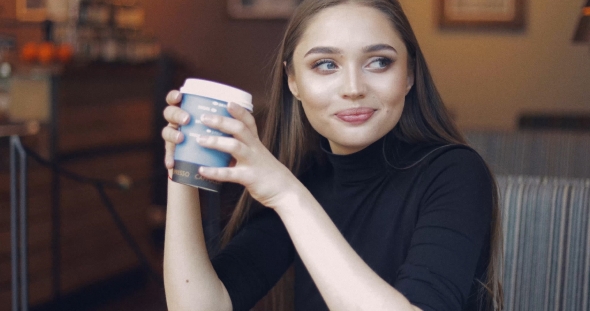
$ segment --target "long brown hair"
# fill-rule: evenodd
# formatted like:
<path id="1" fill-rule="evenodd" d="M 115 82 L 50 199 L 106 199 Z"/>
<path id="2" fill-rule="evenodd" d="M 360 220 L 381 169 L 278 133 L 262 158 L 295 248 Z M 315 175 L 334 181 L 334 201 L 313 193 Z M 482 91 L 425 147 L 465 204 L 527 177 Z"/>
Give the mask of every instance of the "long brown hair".
<path id="1" fill-rule="evenodd" d="M 408 52 L 408 65 L 414 74 L 415 84 L 406 96 L 404 110 L 396 127 L 392 130 L 395 137 L 408 143 L 433 142 L 448 144 L 466 144 L 465 140 L 452 121 L 436 88 L 417 40 L 408 20 L 398 0 L 304 0 L 295 11 L 289 23 L 278 51 L 272 74 L 272 84 L 269 104 L 266 111 L 261 140 L 274 156 L 297 176 L 301 175 L 310 164 L 322 155 L 318 152 L 319 142 L 319 135 L 311 126 L 305 115 L 301 105 L 289 90 L 287 77 L 292 67 L 292 60 L 294 51 L 311 19 L 323 9 L 346 3 L 353 3 L 374 8 L 384 13 L 404 42 Z M 493 205 L 493 215 L 491 229 L 491 257 L 487 272 L 487 280 L 481 283 L 487 291 L 481 295 L 488 299 L 481 299 L 490 309 L 501 310 L 503 303 L 501 282 L 502 248 L 502 236 L 496 184 L 492 177 Z M 243 222 L 256 202 L 244 191 L 224 231 L 224 243 L 228 242 Z M 285 284 L 274 288 L 269 297 L 270 304 L 265 305 L 273 310 L 288 310 L 292 308 L 278 305 L 285 303 Z"/>

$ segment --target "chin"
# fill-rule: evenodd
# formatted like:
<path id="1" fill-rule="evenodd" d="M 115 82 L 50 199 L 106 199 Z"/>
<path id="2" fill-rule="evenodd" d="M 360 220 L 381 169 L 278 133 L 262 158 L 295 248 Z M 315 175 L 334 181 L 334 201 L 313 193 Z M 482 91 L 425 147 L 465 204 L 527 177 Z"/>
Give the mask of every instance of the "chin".
<path id="1" fill-rule="evenodd" d="M 365 136 L 359 137 L 355 137 L 348 136 L 346 137 L 340 137 L 341 139 L 332 140 L 329 138 L 326 139 L 337 144 L 341 150 L 347 150 L 346 154 L 349 154 L 357 152 L 369 146 L 381 138 L 381 136 L 377 137 L 370 137 Z"/>

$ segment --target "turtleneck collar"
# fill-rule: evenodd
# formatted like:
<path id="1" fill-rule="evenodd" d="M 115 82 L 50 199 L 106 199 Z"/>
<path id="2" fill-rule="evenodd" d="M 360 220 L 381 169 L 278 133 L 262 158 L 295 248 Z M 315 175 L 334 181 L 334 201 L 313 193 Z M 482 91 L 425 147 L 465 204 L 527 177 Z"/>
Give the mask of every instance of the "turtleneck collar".
<path id="1" fill-rule="evenodd" d="M 339 155 L 332 153 L 327 139 L 322 138 L 320 142 L 321 148 L 326 155 L 333 168 L 336 181 L 340 183 L 351 183 L 362 182 L 380 176 L 384 176 L 389 169 L 387 162 L 384 157 L 383 150 L 385 138 L 382 138 L 365 148 L 357 152 L 346 155 Z"/>
<path id="2" fill-rule="evenodd" d="M 395 138 L 393 134 L 389 133 L 372 144 L 365 148 L 355 153 L 347 155 L 337 155 L 332 153 L 327 139 L 321 137 L 320 145 L 328 160 L 331 163 L 336 181 L 342 183 L 353 183 L 366 181 L 370 179 L 385 175 L 392 170 L 399 171 L 403 171 L 414 167 L 421 164 L 427 157 L 438 150 L 454 146 L 453 144 L 446 144 L 435 142 L 426 142 L 413 144 L 401 141 Z"/>

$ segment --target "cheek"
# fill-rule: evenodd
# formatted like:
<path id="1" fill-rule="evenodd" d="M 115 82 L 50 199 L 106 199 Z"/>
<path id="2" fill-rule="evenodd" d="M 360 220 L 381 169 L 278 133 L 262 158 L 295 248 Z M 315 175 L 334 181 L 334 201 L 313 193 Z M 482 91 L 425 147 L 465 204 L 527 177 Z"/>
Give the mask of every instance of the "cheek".
<path id="1" fill-rule="evenodd" d="M 307 101 L 302 101 L 301 104 L 306 117 L 312 126 L 313 128 L 317 130 L 320 125 L 322 124 L 321 119 L 322 121 L 323 112 L 324 110 L 322 105 L 316 102 L 311 103 Z"/>
<path id="2" fill-rule="evenodd" d="M 405 103 L 404 101 L 401 101 L 387 107 L 386 115 L 389 117 L 387 118 L 393 121 L 391 122 L 397 123 L 399 120 L 403 111 Z"/>
<path id="3" fill-rule="evenodd" d="M 305 103 L 302 102 L 302 105 L 303 111 L 307 119 L 313 130 L 321 135 L 324 135 L 323 125 L 327 123 L 323 121 L 322 120 L 321 113 L 317 107 L 311 107 Z"/>
<path id="4" fill-rule="evenodd" d="M 302 103 L 303 107 L 306 112 L 317 111 L 321 111 L 328 108 L 332 98 L 333 94 L 330 87 L 327 83 L 320 81 L 315 81 L 312 79 L 308 79 L 302 78 L 303 81 L 299 81 L 298 84 L 299 96 Z"/>
<path id="5" fill-rule="evenodd" d="M 386 109 L 387 111 L 386 113 L 388 117 L 394 124 L 395 125 L 399 120 L 401 116 L 404 109 L 405 103 L 405 96 L 403 95 L 401 96 L 396 96 L 395 98 L 391 98 L 388 105 Z"/>
<path id="6" fill-rule="evenodd" d="M 382 76 L 376 76 L 371 82 L 375 87 L 380 90 L 380 93 L 388 93 L 392 97 L 405 96 L 408 82 L 406 73 L 398 68 L 390 74 Z"/>
<path id="7" fill-rule="evenodd" d="M 321 91 L 314 92 L 313 90 L 307 89 L 304 95 L 300 96 L 301 104 L 304 112 L 312 128 L 318 132 L 323 135 L 324 133 L 323 128 L 329 123 L 330 115 L 329 110 L 330 106 L 330 102 L 329 98 L 324 95 Z"/>
<path id="8" fill-rule="evenodd" d="M 382 81 L 375 85 L 378 89 L 376 89 L 375 95 L 382 104 L 383 113 L 383 126 L 391 129 L 396 125 L 400 118 L 404 108 L 406 92 L 406 81 L 400 77 L 398 78 L 385 79 L 388 81 Z"/>

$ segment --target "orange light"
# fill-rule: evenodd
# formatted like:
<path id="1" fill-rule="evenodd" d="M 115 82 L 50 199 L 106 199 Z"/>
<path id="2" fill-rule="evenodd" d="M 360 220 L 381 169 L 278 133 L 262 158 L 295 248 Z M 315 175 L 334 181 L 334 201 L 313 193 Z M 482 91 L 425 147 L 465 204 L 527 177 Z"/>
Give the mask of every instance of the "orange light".
<path id="1" fill-rule="evenodd" d="M 590 16 L 590 7 L 584 7 L 583 10 L 583 15 L 586 16 Z"/>
<path id="2" fill-rule="evenodd" d="M 73 50 L 71 46 L 67 44 L 61 44 L 57 47 L 56 51 L 56 55 L 58 60 L 63 63 L 67 63 L 67 62 L 71 61 L 73 54 Z"/>
<path id="3" fill-rule="evenodd" d="M 50 42 L 44 42 L 40 44 L 39 43 L 37 59 L 40 63 L 45 65 L 50 64 L 54 60 L 56 52 L 56 49 L 54 44 Z"/>
<path id="4" fill-rule="evenodd" d="M 27 42 L 21 49 L 19 53 L 21 60 L 25 62 L 31 62 L 36 61 L 38 53 L 38 44 L 37 44 L 33 42 Z"/>

